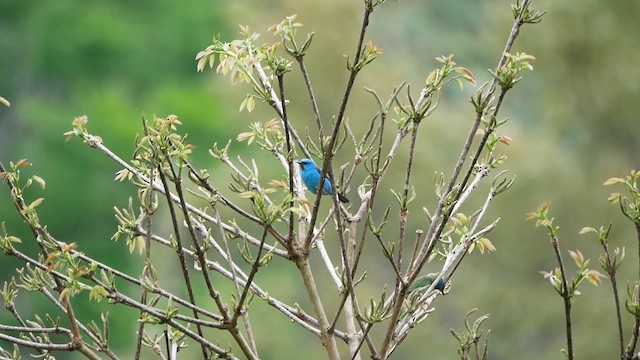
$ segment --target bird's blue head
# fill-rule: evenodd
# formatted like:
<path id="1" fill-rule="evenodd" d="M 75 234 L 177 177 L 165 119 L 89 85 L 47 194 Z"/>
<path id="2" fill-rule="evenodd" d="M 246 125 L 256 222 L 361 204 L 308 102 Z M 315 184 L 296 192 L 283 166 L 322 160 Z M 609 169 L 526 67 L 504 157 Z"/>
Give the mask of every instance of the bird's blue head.
<path id="1" fill-rule="evenodd" d="M 306 158 L 302 159 L 297 162 L 300 164 L 301 168 L 304 172 L 305 169 L 312 169 L 317 167 L 314 161 L 310 159 Z"/>

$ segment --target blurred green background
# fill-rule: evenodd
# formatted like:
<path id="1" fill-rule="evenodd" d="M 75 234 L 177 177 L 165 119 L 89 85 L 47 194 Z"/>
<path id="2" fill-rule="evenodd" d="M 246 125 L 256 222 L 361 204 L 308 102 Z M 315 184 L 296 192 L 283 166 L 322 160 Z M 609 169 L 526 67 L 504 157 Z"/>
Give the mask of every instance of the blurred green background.
<path id="1" fill-rule="evenodd" d="M 246 24 L 262 34 L 261 41 L 273 41 L 265 28 L 296 12 L 304 32 L 316 32 L 307 62 L 323 116 L 327 121 L 336 113 L 347 76 L 343 54 L 352 55 L 361 19 L 361 1 L 194 1 L 142 0 L 134 2 L 97 0 L 11 1 L 0 2 L 0 94 L 13 104 L 0 112 L 0 158 L 5 164 L 26 157 L 34 166 L 22 172 L 39 175 L 47 181 L 46 193 L 34 188 L 30 196 L 47 198 L 40 208 L 41 219 L 59 240 L 79 243 L 80 250 L 107 263 L 139 273 L 139 255 L 129 255 L 125 243 L 109 240 L 115 229 L 113 206 L 126 206 L 128 197 L 136 194 L 133 185 L 112 181 L 118 166 L 76 139 L 65 144 L 62 133 L 70 129 L 73 117 L 87 114 L 91 133 L 100 135 L 110 148 L 128 160 L 143 116 L 177 114 L 196 149 L 195 162 L 225 180 L 227 171 L 206 153 L 214 142 L 225 143 L 254 122 L 270 119 L 274 114 L 260 104 L 254 113 L 236 113 L 241 100 L 250 91 L 208 71 L 196 74 L 194 57 L 218 32 L 228 41 L 238 36 L 237 24 Z M 560 348 L 565 346 L 562 301 L 538 272 L 556 266 L 545 232 L 524 221 L 525 214 L 547 200 L 559 226 L 562 250 L 581 249 L 596 268 L 599 249 L 594 238 L 577 235 L 581 227 L 613 223 L 612 246 L 626 246 L 629 255 L 621 274 L 621 285 L 635 281 L 635 236 L 631 225 L 606 200 L 612 189 L 601 186 L 605 179 L 639 167 L 639 146 L 640 47 L 634 45 L 640 32 L 640 2 L 593 0 L 567 2 L 536 0 L 533 7 L 548 12 L 541 24 L 525 26 L 514 50 L 536 55 L 534 67 L 508 96 L 501 116 L 511 119 L 502 131 L 513 139 L 506 166 L 518 178 L 513 188 L 495 200 L 485 221 L 500 217 L 500 224 L 490 237 L 498 250 L 493 254 L 468 256 L 454 277 L 451 294 L 437 299 L 435 312 L 413 332 L 395 355 L 396 359 L 455 358 L 456 350 L 449 328 L 461 329 L 465 312 L 478 306 L 478 314 L 490 313 L 490 357 L 497 359 L 561 359 Z M 508 0 L 404 1 L 387 3 L 374 14 L 368 38 L 386 52 L 360 75 L 347 115 L 353 128 L 361 132 L 376 109 L 364 86 L 375 89 L 383 96 L 405 79 L 417 91 L 440 55 L 454 53 L 459 64 L 473 70 L 480 84 L 490 78 L 487 69 L 495 67 L 512 22 Z M 434 207 L 431 180 L 435 170 L 449 174 L 474 115 L 467 100 L 474 90 L 468 87 L 462 93 L 452 88 L 445 92 L 440 108 L 422 127 L 414 183 L 420 196 L 411 210 L 412 230 L 426 227 L 421 206 Z M 618 349 L 612 299 L 608 283 L 596 288 L 586 284 L 574 304 L 575 350 L 578 358 L 614 358 Z M 321 343 L 255 299 L 253 321 L 263 359 L 279 359 L 308 348 L 305 359 L 324 359 Z M 301 281 L 292 264 L 275 263 L 257 277 L 265 289 L 281 298 L 307 304 Z M 135 311 L 112 319 L 113 348 L 125 359 L 132 348 Z M 299 128 L 313 123 L 298 73 L 293 72 L 289 86 L 292 120 Z M 23 249 L 32 249 L 32 239 L 11 206 L 7 186 L 0 186 L 0 217 L 10 232 L 25 239 Z M 363 288 L 372 293 L 393 278 L 375 246 L 369 246 L 364 260 L 371 280 Z M 98 320 L 101 310 L 120 311 L 105 303 L 83 305 L 84 295 L 75 300 L 90 319 Z M 273 162 L 269 155 L 233 141 L 231 153 Z M 27 313 L 46 308 L 46 302 L 23 294 L 18 308 Z M 0 264 L 0 282 L 10 279 L 19 263 L 5 256 Z M 161 270 L 165 284 L 180 283 L 173 266 Z M 263 180 L 280 177 L 281 168 L 262 169 Z M 332 298 L 334 286 L 325 278 L 319 280 Z M 346 148 L 338 160 L 350 162 L 353 154 Z M 388 178 L 386 187 L 400 189 L 400 182 Z M 195 360 L 200 354 L 194 346 L 187 350 Z M 394 201 L 388 191 L 380 204 Z M 357 198 L 354 185 L 349 191 L 352 202 Z M 624 327 L 628 334 L 632 324 L 627 316 Z M 5 310 L 0 320 L 10 321 Z M 59 358 L 76 358 L 63 353 Z M 406 146 L 399 157 L 406 157 Z"/>

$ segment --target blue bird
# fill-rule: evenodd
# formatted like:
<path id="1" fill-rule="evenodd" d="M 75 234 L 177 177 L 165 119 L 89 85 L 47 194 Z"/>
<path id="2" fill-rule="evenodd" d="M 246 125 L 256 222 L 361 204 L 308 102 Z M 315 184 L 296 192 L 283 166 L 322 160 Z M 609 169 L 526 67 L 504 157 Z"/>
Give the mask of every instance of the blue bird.
<path id="1" fill-rule="evenodd" d="M 304 158 L 298 161 L 298 162 L 301 167 L 301 176 L 304 183 L 309 190 L 315 194 L 317 191 L 317 187 L 320 182 L 321 169 L 317 167 L 313 160 Z M 333 188 L 327 176 L 324 180 L 323 190 L 322 195 L 333 195 Z M 338 192 L 338 197 L 340 201 L 344 203 L 348 203 L 350 201 L 343 195 Z"/>

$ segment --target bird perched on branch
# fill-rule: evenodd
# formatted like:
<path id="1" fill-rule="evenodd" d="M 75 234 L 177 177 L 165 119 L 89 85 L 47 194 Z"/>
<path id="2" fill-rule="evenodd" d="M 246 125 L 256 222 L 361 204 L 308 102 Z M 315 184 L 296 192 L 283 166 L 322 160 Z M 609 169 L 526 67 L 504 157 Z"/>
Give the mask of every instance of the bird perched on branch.
<path id="1" fill-rule="evenodd" d="M 420 289 L 426 290 L 434 281 L 438 275 L 436 272 L 431 274 L 425 275 L 417 278 L 412 285 L 408 288 L 408 294 Z M 446 286 L 445 282 L 440 278 L 434 287 L 434 289 L 439 291 L 444 294 L 444 291 Z"/>
<path id="2" fill-rule="evenodd" d="M 304 183 L 309 190 L 315 194 L 317 191 L 317 187 L 320 182 L 321 173 L 321 169 L 317 167 L 313 160 L 305 158 L 298 161 L 298 162 L 301 167 L 301 176 Z M 329 180 L 328 176 L 324 179 L 322 195 L 333 195 L 334 191 L 334 188 Z M 349 201 L 343 194 L 337 193 L 338 197 L 340 201 L 344 203 L 348 203 Z"/>

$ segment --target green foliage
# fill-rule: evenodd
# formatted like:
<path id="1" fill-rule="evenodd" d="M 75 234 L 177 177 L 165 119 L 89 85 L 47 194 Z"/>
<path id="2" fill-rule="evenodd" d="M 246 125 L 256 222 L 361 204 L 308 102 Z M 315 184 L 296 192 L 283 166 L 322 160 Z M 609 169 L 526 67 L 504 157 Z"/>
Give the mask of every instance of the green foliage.
<path id="1" fill-rule="evenodd" d="M 458 353 L 461 360 L 472 360 L 470 359 L 484 360 L 488 359 L 488 339 L 489 331 L 487 331 L 485 335 L 481 329 L 483 323 L 490 317 L 489 313 L 477 318 L 472 325 L 469 321 L 469 317 L 479 309 L 473 309 L 468 311 L 464 320 L 465 328 L 465 332 L 461 333 L 453 329 L 449 330 L 459 343 Z M 484 342 L 480 342 L 484 336 Z"/>
<path id="2" fill-rule="evenodd" d="M 630 196 L 626 196 L 620 193 L 612 193 L 608 199 L 611 204 L 619 204 L 622 214 L 633 222 L 636 226 L 640 226 L 640 191 L 638 188 L 638 180 L 640 180 L 640 171 L 634 170 L 630 174 L 624 178 L 611 178 L 604 182 L 604 186 L 620 184 L 625 185 L 625 186 Z"/>
<path id="3" fill-rule="evenodd" d="M 578 287 L 583 280 L 586 280 L 595 286 L 599 285 L 603 276 L 598 271 L 587 268 L 590 261 L 589 259 L 585 259 L 582 253 L 578 250 L 575 251 L 569 250 L 569 255 L 573 260 L 577 268 L 576 275 L 569 281 L 568 274 L 566 274 L 563 263 L 559 260 L 559 266 L 549 272 L 541 271 L 542 275 L 549 280 L 552 286 L 559 295 L 570 301 L 580 294 Z M 528 220 L 536 220 L 536 227 L 541 226 L 546 228 L 555 251 L 560 260 L 558 227 L 553 225 L 554 219 L 548 216 L 549 204 L 545 203 L 539 207 L 534 212 L 530 212 L 527 217 Z"/>

